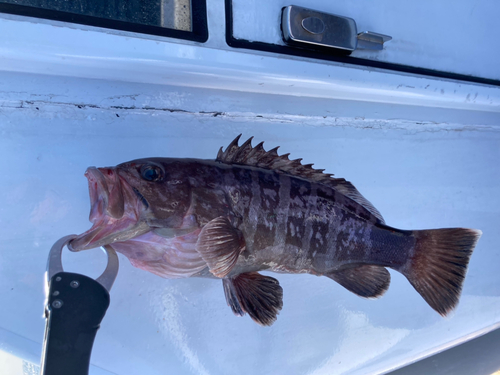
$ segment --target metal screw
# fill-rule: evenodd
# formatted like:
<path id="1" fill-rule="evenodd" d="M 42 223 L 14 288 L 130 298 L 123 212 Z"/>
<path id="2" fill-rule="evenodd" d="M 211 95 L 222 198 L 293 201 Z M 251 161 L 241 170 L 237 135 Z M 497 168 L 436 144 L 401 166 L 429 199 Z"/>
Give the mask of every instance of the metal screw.
<path id="1" fill-rule="evenodd" d="M 73 288 L 78 288 L 80 284 L 79 283 L 78 281 L 74 280 L 75 281 L 71 281 L 70 286 Z"/>
<path id="2" fill-rule="evenodd" d="M 58 281 L 56 282 L 61 281 L 61 277 L 56 277 L 56 279 L 54 280 Z"/>
<path id="3" fill-rule="evenodd" d="M 57 309 L 61 307 L 62 307 L 63 303 L 63 301 L 59 300 L 55 300 L 54 302 L 53 300 L 52 306 Z"/>
<path id="4" fill-rule="evenodd" d="M 53 294 L 53 296 L 57 296 L 61 293 L 58 291 L 54 291 Z"/>

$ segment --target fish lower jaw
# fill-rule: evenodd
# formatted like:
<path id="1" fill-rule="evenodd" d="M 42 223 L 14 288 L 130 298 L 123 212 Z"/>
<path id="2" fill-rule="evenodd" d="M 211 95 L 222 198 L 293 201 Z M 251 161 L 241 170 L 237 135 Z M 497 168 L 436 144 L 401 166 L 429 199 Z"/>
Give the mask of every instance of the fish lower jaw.
<path id="1" fill-rule="evenodd" d="M 75 252 L 91 249 L 118 242 L 126 241 L 146 233 L 151 230 L 145 222 L 139 222 L 127 223 L 129 225 L 123 225 L 124 223 L 120 223 L 121 225 L 106 224 L 102 225 L 102 222 L 95 225 L 88 231 L 78 236 L 68 244 L 68 250 Z"/>

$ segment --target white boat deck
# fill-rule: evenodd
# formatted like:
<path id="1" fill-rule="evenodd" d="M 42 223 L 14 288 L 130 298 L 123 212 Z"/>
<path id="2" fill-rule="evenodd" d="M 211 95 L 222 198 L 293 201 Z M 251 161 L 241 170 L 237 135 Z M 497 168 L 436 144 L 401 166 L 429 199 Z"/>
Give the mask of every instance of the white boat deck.
<path id="1" fill-rule="evenodd" d="M 76 25 L 5 15 L 0 18 L 0 149 L 0 298 L 0 350 L 28 363 L 39 363 L 45 325 L 43 276 L 50 247 L 59 237 L 88 230 L 89 199 L 84 171 L 89 166 L 108 166 L 146 156 L 212 158 L 238 134 L 264 142 L 267 149 L 281 145 L 281 151 L 352 182 L 380 211 L 389 225 L 404 229 L 468 227 L 484 231 L 472 257 L 459 308 L 445 319 L 432 310 L 401 274 L 391 271 L 392 281 L 388 293 L 378 300 L 363 300 L 328 279 L 305 275 L 275 275 L 284 289 L 284 307 L 272 328 L 262 328 L 246 317 L 237 319 L 226 304 L 220 281 L 200 279 L 166 280 L 132 267 L 125 257 L 120 257 L 120 272 L 111 293 L 111 304 L 93 347 L 91 374 L 310 374 L 382 374 L 500 327 L 500 253 L 497 248 L 500 241 L 500 87 L 385 71 L 303 58 L 292 58 L 225 47 L 222 2 L 208 1 L 210 39 L 205 45 Z M 64 269 L 97 277 L 105 266 L 105 256 L 98 249 L 82 253 L 64 253 Z"/>

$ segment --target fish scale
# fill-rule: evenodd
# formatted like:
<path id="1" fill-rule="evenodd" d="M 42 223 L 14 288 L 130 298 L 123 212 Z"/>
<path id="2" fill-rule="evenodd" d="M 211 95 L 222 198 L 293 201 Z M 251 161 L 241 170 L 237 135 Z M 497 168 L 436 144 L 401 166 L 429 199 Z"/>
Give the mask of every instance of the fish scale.
<path id="1" fill-rule="evenodd" d="M 346 226 L 343 218 L 350 217 L 352 223 L 357 223 L 364 228 L 367 224 L 350 212 L 335 206 L 334 200 L 335 192 L 327 187 L 321 187 L 322 198 L 317 196 L 318 184 L 269 171 L 257 173 L 252 173 L 252 189 L 247 189 L 245 184 L 237 178 L 243 175 L 239 170 L 248 167 L 234 166 L 231 172 L 235 177 L 231 186 L 241 186 L 240 196 L 251 195 L 250 204 L 253 208 L 237 205 L 232 208 L 237 215 L 242 215 L 250 211 L 260 211 L 255 221 L 251 215 L 246 216 L 239 228 L 247 239 L 252 237 L 253 241 L 247 241 L 247 249 L 256 255 L 252 258 L 256 264 L 260 262 L 265 263 L 265 258 L 269 257 L 269 251 L 276 258 L 286 259 L 280 262 L 279 269 L 287 268 L 288 272 L 323 274 L 330 272 L 342 267 L 349 251 L 349 263 L 367 261 L 365 251 L 370 248 L 364 245 L 361 251 L 356 251 L 355 247 L 343 244 L 342 238 L 356 237 L 355 228 Z M 324 254 L 328 253 L 329 258 L 337 261 L 329 270 L 324 267 L 307 270 L 299 265 L 312 264 L 313 252 Z M 279 196 L 279 201 L 275 203 L 275 207 L 265 207 L 268 200 L 265 190 L 277 192 Z M 335 243 L 339 246 L 327 247 L 327 237 L 336 237 Z M 269 225 L 269 215 L 276 217 L 276 225 Z M 291 252 L 298 255 L 290 258 L 285 255 Z M 255 235 L 253 229 L 257 223 Z M 319 199 L 323 204 L 317 204 Z M 314 236 L 319 233 L 320 237 Z M 357 221 L 352 221 L 355 217 Z"/>

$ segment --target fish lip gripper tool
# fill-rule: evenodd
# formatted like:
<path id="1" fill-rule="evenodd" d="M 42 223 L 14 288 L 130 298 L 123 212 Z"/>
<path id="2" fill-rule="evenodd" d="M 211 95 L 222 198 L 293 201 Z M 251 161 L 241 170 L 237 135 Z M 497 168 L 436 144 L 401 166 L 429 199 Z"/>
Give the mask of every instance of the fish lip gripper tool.
<path id="1" fill-rule="evenodd" d="M 46 277 L 47 287 L 47 298 L 45 308 L 46 323 L 41 364 L 41 375 L 88 375 L 92 348 L 97 331 L 110 303 L 109 293 L 118 273 L 119 263 L 116 252 L 109 246 L 102 246 L 108 257 L 108 264 L 102 275 L 95 280 L 81 274 L 64 272 L 62 265 L 61 257 L 63 249 L 76 235 L 69 235 L 58 240 L 52 247 L 49 254 Z"/>

